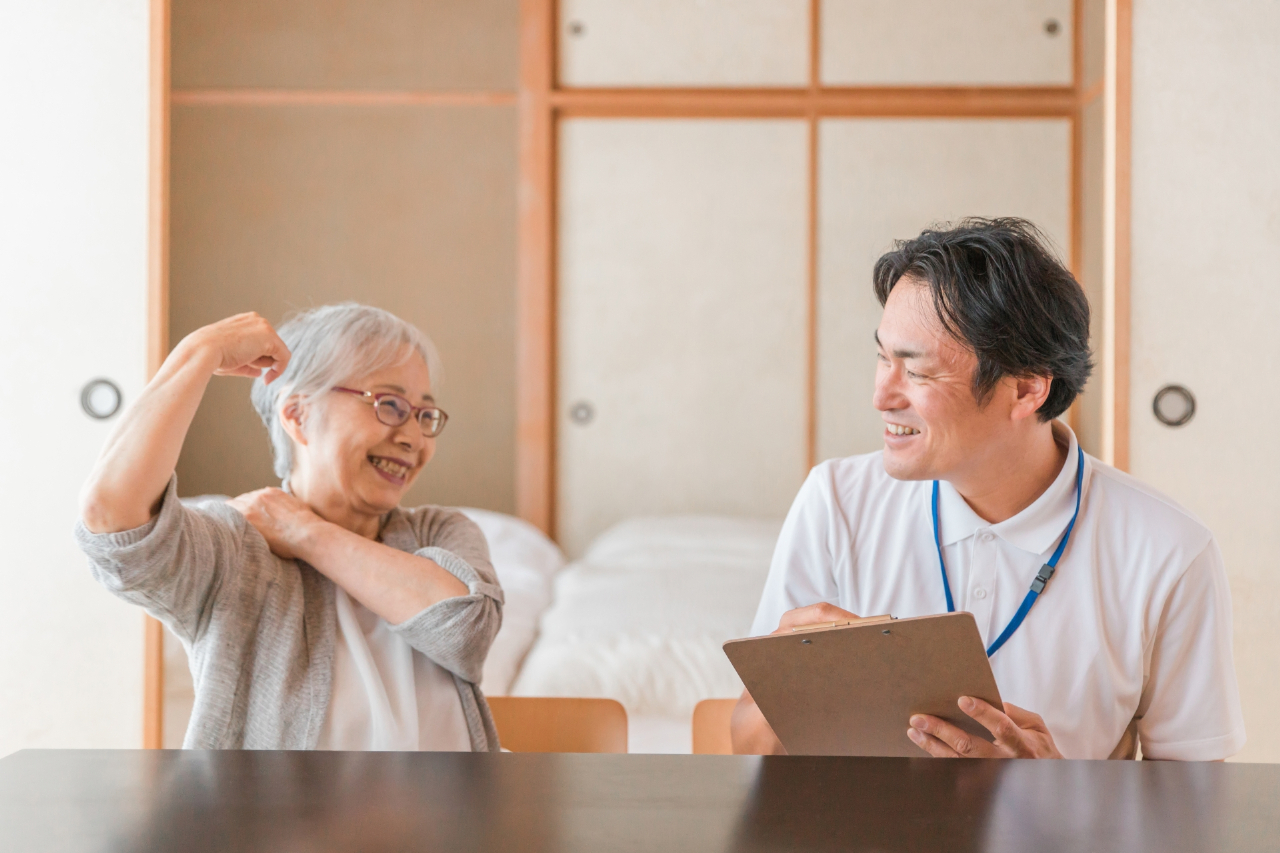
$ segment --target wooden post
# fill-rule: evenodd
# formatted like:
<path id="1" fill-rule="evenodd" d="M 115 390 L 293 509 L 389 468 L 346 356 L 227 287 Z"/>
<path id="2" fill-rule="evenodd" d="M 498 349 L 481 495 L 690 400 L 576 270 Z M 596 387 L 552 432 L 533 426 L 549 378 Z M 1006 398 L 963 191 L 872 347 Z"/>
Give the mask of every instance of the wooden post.
<path id="1" fill-rule="evenodd" d="M 517 514 L 549 535 L 554 535 L 555 383 L 555 317 L 554 288 L 555 242 L 555 122 L 550 97 L 555 84 L 554 60 L 555 18 L 554 0 L 520 0 L 520 50 L 518 96 L 518 157 L 519 161 L 516 355 L 517 359 L 517 408 L 515 489 Z"/>
<path id="2" fill-rule="evenodd" d="M 1106 24 L 1104 246 L 1104 288 L 1106 307 L 1104 335 L 1107 344 L 1103 364 L 1104 397 L 1103 404 L 1103 460 L 1126 471 L 1130 463 L 1130 388 L 1131 138 L 1132 0 L 1108 0 Z"/>
<path id="3" fill-rule="evenodd" d="M 169 238 L 169 174 L 170 12 L 170 0 L 150 0 L 148 233 L 147 365 L 149 378 L 157 372 L 168 353 L 169 300 L 168 295 Z M 158 750 L 163 744 L 164 677 L 163 628 L 159 622 L 148 616 L 144 623 L 143 747 Z"/>

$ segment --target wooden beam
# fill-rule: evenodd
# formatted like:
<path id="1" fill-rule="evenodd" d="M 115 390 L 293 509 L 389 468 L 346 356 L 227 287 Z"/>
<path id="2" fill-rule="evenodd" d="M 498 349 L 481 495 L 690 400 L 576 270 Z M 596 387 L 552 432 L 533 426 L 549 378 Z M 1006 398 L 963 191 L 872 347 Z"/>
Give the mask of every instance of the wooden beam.
<path id="1" fill-rule="evenodd" d="M 928 116 L 933 117 L 1060 117 L 1069 115 L 1080 100 L 1075 87 L 822 87 L 816 83 L 804 88 L 580 88 L 552 89 L 549 84 L 543 91 L 542 108 L 573 116 L 616 117 L 804 117 L 813 115 L 837 117 L 881 116 L 890 117 Z M 170 103 L 183 106 L 372 105 L 478 106 L 519 104 L 526 89 L 522 76 L 520 92 L 391 90 L 313 90 L 234 88 L 184 89 L 171 91 Z"/>
<path id="2" fill-rule="evenodd" d="M 202 105 L 272 106 L 285 105 L 346 106 L 509 106 L 517 104 L 516 92 L 390 90 L 305 90 L 233 88 L 173 90 L 170 103 L 183 106 Z"/>
<path id="3" fill-rule="evenodd" d="M 516 351 L 517 355 L 516 461 L 515 484 L 517 514 L 549 535 L 554 535 L 555 385 L 555 123 L 550 98 L 554 83 L 555 0 L 520 0 L 520 49 L 518 99 L 518 159 L 519 163 Z"/>
<path id="4" fill-rule="evenodd" d="M 1107 345 L 1104 353 L 1103 448 L 1104 461 L 1126 471 L 1130 463 L 1130 349 L 1131 205 L 1132 0 L 1108 0 L 1105 91 L 1104 285 L 1105 301 L 1104 336 Z"/>
<path id="5" fill-rule="evenodd" d="M 170 0 L 150 0 L 148 171 L 148 248 L 147 357 L 148 379 L 155 374 L 168 354 L 169 320 L 168 270 L 169 264 L 169 178 Z M 144 658 L 143 747 L 157 750 L 163 746 L 164 679 L 163 652 L 164 633 L 160 623 L 149 616 L 144 618 Z"/>
<path id="6" fill-rule="evenodd" d="M 804 117 L 815 114 L 826 117 L 880 116 L 885 117 L 1071 117 L 1077 105 L 1075 87 L 949 87 L 927 88 L 906 87 L 780 88 L 773 89 L 727 88 L 654 89 L 638 88 L 584 88 L 555 90 L 549 94 L 550 104 L 565 116 L 600 117 Z"/>

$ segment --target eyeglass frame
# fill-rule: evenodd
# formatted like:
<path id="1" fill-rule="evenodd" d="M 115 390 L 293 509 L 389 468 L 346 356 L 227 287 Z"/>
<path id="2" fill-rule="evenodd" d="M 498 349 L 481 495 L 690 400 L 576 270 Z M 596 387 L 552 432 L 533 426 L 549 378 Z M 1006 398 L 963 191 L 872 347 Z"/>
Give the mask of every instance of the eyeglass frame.
<path id="1" fill-rule="evenodd" d="M 421 430 L 423 424 L 419 414 L 423 412 L 439 412 L 439 427 L 432 432 L 422 429 L 424 437 L 434 438 L 440 435 L 448 420 L 448 414 L 442 409 L 434 405 L 422 406 L 415 406 L 403 395 L 390 392 L 380 392 L 376 393 L 338 386 L 334 386 L 330 389 L 335 392 L 347 393 L 361 398 L 361 402 L 371 405 L 379 422 L 387 426 L 398 427 L 403 425 L 411 419 L 417 420 Z M 402 401 L 409 409 L 409 415 L 400 424 L 389 424 L 380 417 L 379 403 L 385 398 L 392 398 Z"/>

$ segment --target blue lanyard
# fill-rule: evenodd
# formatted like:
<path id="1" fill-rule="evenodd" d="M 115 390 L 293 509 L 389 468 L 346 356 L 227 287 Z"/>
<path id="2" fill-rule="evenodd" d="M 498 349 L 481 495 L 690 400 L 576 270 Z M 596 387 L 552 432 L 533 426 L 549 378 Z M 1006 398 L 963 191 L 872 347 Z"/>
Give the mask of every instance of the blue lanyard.
<path id="1" fill-rule="evenodd" d="M 1043 565 L 1022 603 L 1007 627 L 987 649 L 988 658 L 994 655 L 1018 629 L 1056 570 L 1056 566 L 1065 549 L 1079 514 L 1081 499 L 1084 461 L 1082 450 L 1078 447 L 1078 462 L 1076 478 L 1076 495 L 1075 510 L 1060 542 L 1047 563 Z M 932 491 L 932 512 L 933 530 L 941 571 L 948 613 L 955 612 L 954 604 L 942 551 L 938 510 L 939 482 L 934 480 Z"/>

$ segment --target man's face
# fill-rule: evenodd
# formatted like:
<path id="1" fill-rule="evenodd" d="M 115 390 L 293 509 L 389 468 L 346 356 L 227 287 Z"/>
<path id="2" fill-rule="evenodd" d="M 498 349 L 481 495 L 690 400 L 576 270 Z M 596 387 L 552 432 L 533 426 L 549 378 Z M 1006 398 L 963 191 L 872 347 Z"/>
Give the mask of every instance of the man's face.
<path id="1" fill-rule="evenodd" d="M 1001 388 L 981 407 L 973 396 L 973 378 L 977 363 L 976 356 L 947 333 L 936 313 L 928 287 L 905 277 L 890 292 L 877 333 L 878 363 L 873 403 L 885 423 L 883 459 L 886 471 L 897 480 L 954 479 L 984 455 L 983 451 L 1010 426 Z"/>

